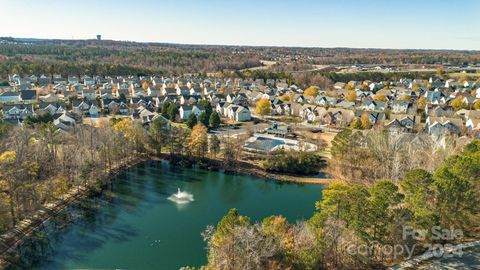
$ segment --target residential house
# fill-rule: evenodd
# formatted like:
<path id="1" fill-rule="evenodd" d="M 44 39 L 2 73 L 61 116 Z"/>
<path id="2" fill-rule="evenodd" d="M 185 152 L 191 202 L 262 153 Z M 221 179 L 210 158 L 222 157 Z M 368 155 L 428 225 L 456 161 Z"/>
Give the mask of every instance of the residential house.
<path id="1" fill-rule="evenodd" d="M 164 88 L 166 87 L 162 88 L 162 95 L 165 96 L 176 96 L 177 94 L 177 93 L 176 89 L 172 88 Z"/>
<path id="2" fill-rule="evenodd" d="M 219 115 L 226 116 L 225 108 L 229 106 L 231 104 L 224 101 L 220 101 L 220 103 L 219 101 L 215 107 L 215 110 Z"/>
<path id="3" fill-rule="evenodd" d="M 341 82 L 337 82 L 334 84 L 334 88 L 337 89 L 344 89 L 346 85 L 346 83 Z"/>
<path id="4" fill-rule="evenodd" d="M 68 76 L 68 83 L 73 85 L 74 84 L 78 84 L 79 82 L 79 80 L 77 76 Z"/>
<path id="5" fill-rule="evenodd" d="M 99 111 L 99 106 L 95 103 L 97 102 L 92 102 L 88 100 L 77 99 L 73 99 L 75 100 L 72 100 L 72 111 L 77 114 L 82 115 L 88 115 L 92 117 L 98 117 Z"/>
<path id="6" fill-rule="evenodd" d="M 337 102 L 337 99 L 333 97 L 323 96 L 318 96 L 315 101 L 316 103 L 317 104 L 321 106 L 335 106 Z"/>
<path id="7" fill-rule="evenodd" d="M 307 102 L 307 100 L 303 95 L 299 94 L 295 94 L 293 97 L 293 101 L 297 103 L 302 103 L 302 104 Z"/>
<path id="8" fill-rule="evenodd" d="M 352 110 L 333 108 L 329 108 L 326 113 L 322 116 L 321 123 L 321 124 L 326 125 L 341 127 L 345 127 L 349 125 L 353 120 L 355 117 L 354 113 Z"/>
<path id="9" fill-rule="evenodd" d="M 176 94 L 179 95 L 189 95 L 190 93 L 190 89 L 186 86 L 179 87 L 177 86 L 176 90 Z"/>
<path id="10" fill-rule="evenodd" d="M 220 102 L 225 102 L 226 100 L 226 99 L 225 95 L 221 94 L 213 94 L 208 96 L 207 95 L 207 99 L 213 104 L 216 104 Z"/>
<path id="11" fill-rule="evenodd" d="M 426 91 L 424 95 L 427 101 L 428 102 L 434 105 L 443 104 L 444 104 L 446 100 L 444 94 L 436 88 L 435 90 L 431 91 Z"/>
<path id="12" fill-rule="evenodd" d="M 444 117 L 435 117 L 429 116 L 426 120 L 425 125 L 425 129 L 427 133 L 437 138 L 446 135 L 450 135 L 454 134 L 456 135 L 460 135 L 463 124 L 462 118 Z"/>
<path id="13" fill-rule="evenodd" d="M 216 93 L 216 89 L 209 87 L 204 87 L 204 89 L 203 93 L 205 96 L 208 95 L 215 93 Z"/>
<path id="14" fill-rule="evenodd" d="M 14 102 L 19 102 L 21 101 L 20 92 L 8 91 L 0 94 L 0 101 L 1 103 Z"/>
<path id="15" fill-rule="evenodd" d="M 226 116 L 230 119 L 236 121 L 243 122 L 252 120 L 251 119 L 251 115 L 250 110 L 246 107 L 244 107 L 239 105 L 231 104 L 229 106 L 225 108 Z"/>
<path id="16" fill-rule="evenodd" d="M 383 88 L 384 86 L 384 84 L 382 83 L 373 82 L 369 84 L 369 89 L 372 91 L 379 90 Z"/>
<path id="17" fill-rule="evenodd" d="M 431 87 L 435 88 L 440 87 L 444 85 L 444 83 L 440 78 L 436 77 L 431 77 L 429 80 L 429 82 L 431 86 Z"/>
<path id="18" fill-rule="evenodd" d="M 374 125 L 385 120 L 385 113 L 381 112 L 367 111 L 359 111 L 355 112 L 355 114 L 356 117 L 360 118 L 364 115 L 367 115 L 369 120 L 372 125 Z"/>
<path id="19" fill-rule="evenodd" d="M 450 107 L 446 107 L 436 106 L 432 107 L 427 105 L 425 110 L 427 115 L 432 116 L 438 117 L 445 116 L 450 116 L 454 115 L 454 110 Z"/>
<path id="20" fill-rule="evenodd" d="M 196 96 L 192 96 L 188 95 L 186 96 L 180 96 L 180 104 L 193 105 L 197 104 L 200 101 L 200 97 Z"/>
<path id="21" fill-rule="evenodd" d="M 290 130 L 289 126 L 285 125 L 280 125 L 277 123 L 273 123 L 266 131 L 266 133 L 272 135 L 280 137 L 285 137 L 289 134 Z"/>
<path id="22" fill-rule="evenodd" d="M 96 100 L 97 96 L 97 94 L 95 90 L 89 89 L 83 89 L 80 96 L 84 98 L 85 99 L 92 101 L 92 102 Z"/>
<path id="23" fill-rule="evenodd" d="M 102 104 L 104 112 L 109 113 L 116 114 L 127 115 L 129 111 L 128 105 L 122 101 L 121 101 L 117 99 L 102 99 Z"/>
<path id="24" fill-rule="evenodd" d="M 396 114 L 403 114 L 407 113 L 410 103 L 409 101 L 398 100 L 394 100 L 392 103 L 391 107 L 392 107 L 391 111 Z"/>
<path id="25" fill-rule="evenodd" d="M 480 111 L 476 110 L 467 110 L 463 109 L 456 112 L 456 114 L 460 116 L 463 120 L 467 129 L 467 133 L 472 133 L 480 130 L 480 124 L 479 126 L 480 120 Z"/>
<path id="26" fill-rule="evenodd" d="M 152 86 L 147 89 L 147 95 L 153 97 L 158 97 L 162 95 L 162 89 L 158 87 L 159 88 L 155 87 Z"/>
<path id="27" fill-rule="evenodd" d="M 87 100 L 77 99 L 73 99 L 72 102 L 72 111 L 77 114 L 82 115 L 87 114 L 91 104 L 92 103 Z"/>
<path id="28" fill-rule="evenodd" d="M 34 111 L 33 106 L 32 104 L 4 104 L 2 107 L 3 115 L 3 119 L 8 120 L 17 120 L 21 121 L 25 119 L 28 116 L 32 115 Z"/>
<path id="29" fill-rule="evenodd" d="M 141 106 L 136 110 L 137 112 L 136 116 L 141 120 L 143 125 L 148 124 L 152 121 L 153 121 L 154 117 L 158 115 L 158 113 L 152 111 L 147 108 Z"/>
<path id="30" fill-rule="evenodd" d="M 68 132 L 74 129 L 76 125 L 77 121 L 76 117 L 72 114 L 65 111 L 64 113 L 63 113 L 53 121 L 54 126 L 58 129 L 63 132 Z"/>
<path id="31" fill-rule="evenodd" d="M 391 114 L 390 117 L 389 121 L 385 122 L 385 127 L 394 133 L 410 132 L 414 131 L 417 125 L 416 119 L 416 115 L 395 115 Z"/>
<path id="32" fill-rule="evenodd" d="M 318 121 L 319 121 L 320 117 L 326 113 L 326 112 L 325 108 L 318 106 L 307 105 L 303 105 L 302 109 L 299 116 L 303 119 L 310 123 L 312 123 Z"/>
<path id="33" fill-rule="evenodd" d="M 83 76 L 83 84 L 86 86 L 92 87 L 92 86 L 96 85 L 96 83 L 94 79 L 92 77 L 88 76 Z"/>
<path id="34" fill-rule="evenodd" d="M 128 88 L 126 89 L 117 89 L 116 92 L 116 97 L 120 97 L 119 98 L 123 96 L 126 98 L 127 98 L 131 97 L 130 90 L 129 92 Z"/>
<path id="35" fill-rule="evenodd" d="M 141 87 L 132 87 L 131 90 L 131 96 L 134 97 L 141 98 L 139 97 L 144 97 L 148 95 L 145 90 Z"/>
<path id="36" fill-rule="evenodd" d="M 122 82 L 124 83 L 118 82 L 116 85 L 118 90 L 127 90 L 131 87 L 130 86 L 128 83 Z"/>
<path id="37" fill-rule="evenodd" d="M 155 111 L 157 107 L 156 106 L 157 102 L 154 101 L 152 97 L 146 96 L 142 97 L 132 97 L 130 100 L 130 105 L 135 108 L 142 106 L 152 111 Z"/>
<path id="38" fill-rule="evenodd" d="M 355 102 L 351 102 L 344 100 L 340 102 L 335 105 L 335 107 L 347 109 L 353 109 L 355 106 Z"/>
<path id="39" fill-rule="evenodd" d="M 195 114 L 197 117 L 205 110 L 202 110 L 198 107 L 195 105 L 181 105 L 179 109 L 180 118 L 183 120 L 187 120 L 191 113 Z"/>
<path id="40" fill-rule="evenodd" d="M 47 113 L 53 116 L 56 115 L 63 114 L 66 110 L 67 108 L 65 103 L 63 102 L 41 102 L 38 104 L 39 108 L 36 112 L 39 115 L 47 114 Z"/>
<path id="41" fill-rule="evenodd" d="M 50 84 L 51 84 L 51 78 L 46 76 L 42 74 L 38 79 L 37 82 L 39 86 L 46 86 Z"/>
<path id="42" fill-rule="evenodd" d="M 54 75 L 53 78 L 53 82 L 56 86 L 58 84 L 63 85 L 67 85 L 67 79 L 61 77 L 61 75 Z"/>
<path id="43" fill-rule="evenodd" d="M 367 111 L 383 111 L 385 110 L 386 102 L 382 101 L 368 100 L 370 101 L 365 101 L 360 105 L 359 109 Z"/>

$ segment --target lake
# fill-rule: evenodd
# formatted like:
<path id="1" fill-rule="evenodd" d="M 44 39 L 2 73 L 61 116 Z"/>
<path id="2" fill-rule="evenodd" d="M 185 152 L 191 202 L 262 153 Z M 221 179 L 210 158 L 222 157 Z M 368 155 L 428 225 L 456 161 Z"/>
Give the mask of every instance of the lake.
<path id="1" fill-rule="evenodd" d="M 170 166 L 167 162 L 149 161 L 130 168 L 116 177 L 110 189 L 99 196 L 83 200 L 71 206 L 46 225 L 36 238 L 25 244 L 21 251 L 22 260 L 11 268 L 55 269 L 177 269 L 183 266 L 199 266 L 206 263 L 205 243 L 200 234 L 209 224 L 214 225 L 232 208 L 237 208 L 240 214 L 249 216 L 253 220 L 260 220 L 270 215 L 282 215 L 292 222 L 310 217 L 314 210 L 314 203 L 321 198 L 322 185 L 284 183 L 243 175 L 228 175 L 221 172 L 214 172 L 197 169 Z M 167 199 L 179 189 L 193 195 L 194 201 L 184 204 L 179 204 Z"/>

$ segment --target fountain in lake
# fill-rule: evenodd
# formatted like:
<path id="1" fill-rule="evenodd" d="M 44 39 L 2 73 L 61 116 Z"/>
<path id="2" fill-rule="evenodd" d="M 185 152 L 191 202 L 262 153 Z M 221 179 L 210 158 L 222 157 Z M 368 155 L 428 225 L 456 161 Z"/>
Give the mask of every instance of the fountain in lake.
<path id="1" fill-rule="evenodd" d="M 179 187 L 177 193 L 174 194 L 167 198 L 170 200 L 178 204 L 183 204 L 188 203 L 194 201 L 193 194 L 187 193 L 189 192 L 181 191 Z"/>

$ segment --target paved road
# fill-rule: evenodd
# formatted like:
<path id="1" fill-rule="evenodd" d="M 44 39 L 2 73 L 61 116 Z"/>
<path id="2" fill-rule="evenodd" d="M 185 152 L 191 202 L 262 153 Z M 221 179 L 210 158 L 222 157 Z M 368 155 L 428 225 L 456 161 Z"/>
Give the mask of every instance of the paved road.
<path id="1" fill-rule="evenodd" d="M 461 270 L 480 269 L 480 246 L 472 249 L 465 250 L 462 256 L 456 256 L 448 258 L 441 258 L 419 265 L 416 269 L 429 270 Z"/>

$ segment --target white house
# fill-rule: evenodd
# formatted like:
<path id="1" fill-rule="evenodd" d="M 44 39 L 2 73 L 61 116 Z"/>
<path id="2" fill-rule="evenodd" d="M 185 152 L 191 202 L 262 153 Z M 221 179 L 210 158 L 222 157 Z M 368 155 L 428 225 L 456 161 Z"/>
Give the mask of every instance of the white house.
<path id="1" fill-rule="evenodd" d="M 251 119 L 251 115 L 250 110 L 246 107 L 241 106 L 232 104 L 229 105 L 229 106 L 225 108 L 226 115 L 229 119 L 241 122 L 250 121 Z"/>
<path id="2" fill-rule="evenodd" d="M 182 120 L 187 120 L 190 115 L 190 114 L 194 113 L 197 117 L 204 111 L 200 109 L 197 106 L 193 105 L 181 105 L 179 109 L 179 113 Z"/>

